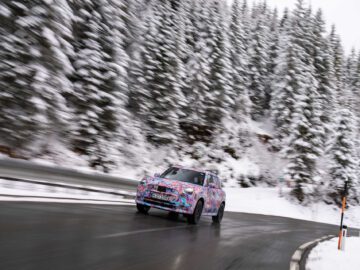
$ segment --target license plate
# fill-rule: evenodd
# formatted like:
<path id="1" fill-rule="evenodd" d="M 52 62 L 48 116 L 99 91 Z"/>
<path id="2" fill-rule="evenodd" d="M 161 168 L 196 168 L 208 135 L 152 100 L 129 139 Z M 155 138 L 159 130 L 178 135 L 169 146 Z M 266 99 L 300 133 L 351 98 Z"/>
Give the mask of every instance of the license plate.
<path id="1" fill-rule="evenodd" d="M 171 200 L 171 196 L 160 194 L 156 193 L 152 193 L 151 196 L 152 198 L 160 200 L 169 201 Z"/>

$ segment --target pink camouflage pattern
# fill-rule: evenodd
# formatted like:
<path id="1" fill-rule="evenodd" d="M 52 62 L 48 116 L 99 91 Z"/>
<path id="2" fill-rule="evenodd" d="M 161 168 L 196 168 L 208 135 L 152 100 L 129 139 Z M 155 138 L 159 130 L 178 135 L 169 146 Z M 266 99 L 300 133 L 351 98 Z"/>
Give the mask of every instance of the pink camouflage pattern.
<path id="1" fill-rule="evenodd" d="M 186 214 L 192 214 L 197 203 L 201 198 L 204 202 L 203 215 L 216 215 L 221 204 L 221 203 L 225 202 L 225 192 L 219 187 L 216 188 L 207 186 L 208 172 L 207 173 L 204 186 L 199 185 L 175 180 L 171 180 L 158 177 L 145 176 L 137 188 L 136 202 L 145 205 L 169 211 Z M 152 198 L 158 194 L 161 196 L 168 196 L 168 200 L 165 201 Z M 193 189 L 192 195 L 184 191 L 189 188 Z"/>

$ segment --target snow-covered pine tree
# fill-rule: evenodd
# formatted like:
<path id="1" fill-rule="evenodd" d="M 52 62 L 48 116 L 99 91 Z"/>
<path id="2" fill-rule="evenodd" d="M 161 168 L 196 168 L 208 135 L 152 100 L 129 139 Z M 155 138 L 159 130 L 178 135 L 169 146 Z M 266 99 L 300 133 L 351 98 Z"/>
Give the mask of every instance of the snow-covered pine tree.
<path id="1" fill-rule="evenodd" d="M 349 187 L 348 201 L 359 203 L 360 190 L 359 189 L 359 179 L 357 174 L 358 170 L 357 168 L 359 164 L 356 153 L 355 146 L 356 132 L 355 134 L 356 124 L 353 113 L 348 109 L 342 109 L 336 113 L 336 124 L 335 135 L 333 139 L 331 152 L 333 159 L 330 169 L 331 178 L 329 183 L 327 192 L 330 199 L 339 205 L 341 204 L 342 192 L 343 194 L 345 181 L 348 181 Z"/>
<path id="2" fill-rule="evenodd" d="M 318 117 L 313 119 L 313 121 L 319 121 L 313 124 L 319 126 L 319 131 L 323 129 L 322 133 L 319 135 L 324 145 L 326 144 L 332 131 L 332 124 L 333 114 L 336 109 L 336 101 L 335 103 L 336 89 L 334 72 L 334 60 L 331 48 L 325 36 L 325 23 L 322 17 L 322 11 L 319 9 L 312 21 L 313 25 L 312 34 L 312 42 L 313 50 L 312 48 L 315 71 L 315 76 L 318 82 L 317 95 L 315 97 L 315 105 L 317 105 Z"/>
<path id="3" fill-rule="evenodd" d="M 297 84 L 294 90 L 294 96 L 296 101 L 292 118 L 291 128 L 292 132 L 289 137 L 288 146 L 285 150 L 290 162 L 287 167 L 287 174 L 297 183 L 291 192 L 300 202 L 307 203 L 316 191 L 316 185 L 315 178 L 317 175 L 317 168 L 316 164 L 318 157 L 322 155 L 323 145 L 321 139 L 323 128 L 321 121 L 319 117 L 321 108 L 318 99 L 319 95 L 317 91 L 318 84 L 315 77 L 315 70 L 310 48 L 311 42 L 309 32 L 311 32 L 311 15 L 305 7 L 302 0 L 298 0 L 293 16 L 291 35 L 292 46 L 297 68 Z"/>
<path id="4" fill-rule="evenodd" d="M 122 0 L 108 0 L 108 5 L 104 5 L 102 11 L 109 34 L 105 38 L 104 48 L 109 54 L 112 61 L 111 65 L 116 73 L 113 84 L 113 94 L 115 98 L 114 103 L 116 110 L 116 116 L 117 126 L 113 133 L 112 140 L 105 143 L 109 143 L 114 147 L 108 153 L 109 157 L 112 154 L 111 160 L 116 160 L 118 164 L 125 164 L 134 165 L 138 158 L 136 158 L 137 152 L 134 148 L 143 141 L 142 135 L 139 129 L 140 124 L 133 117 L 130 111 L 128 111 L 129 83 L 129 57 L 128 52 L 132 49 L 128 47 L 132 42 L 128 32 L 127 31 L 133 30 L 135 35 L 138 30 L 135 26 L 137 22 L 132 25 L 135 29 L 129 29 L 127 23 L 131 19 L 133 14 L 129 14 L 132 4 L 137 8 L 136 1 L 129 3 Z"/>
<path id="5" fill-rule="evenodd" d="M 283 24 L 281 28 L 281 34 L 279 38 L 279 46 L 278 55 L 275 60 L 275 64 L 273 78 L 271 84 L 271 92 L 270 115 L 275 125 L 276 136 L 276 141 L 273 141 L 275 148 L 280 148 L 283 144 L 279 142 L 288 137 L 291 133 L 290 128 L 295 107 L 296 100 L 295 97 L 295 91 L 298 87 L 299 83 L 299 77 L 297 76 L 299 71 L 299 65 L 294 50 L 294 45 L 292 41 L 291 32 L 292 26 L 287 14 L 287 19 L 283 21 Z"/>
<path id="6" fill-rule="evenodd" d="M 251 26 L 252 22 L 251 19 L 250 12 L 247 0 L 243 0 L 240 8 L 241 10 L 239 15 L 242 23 L 242 27 L 244 35 L 243 44 L 244 42 L 244 47 L 246 52 L 248 51 L 251 34 Z"/>
<path id="7" fill-rule="evenodd" d="M 267 70 L 267 79 L 265 87 L 266 96 L 265 105 L 266 103 L 269 109 L 270 106 L 272 93 L 272 84 L 275 78 L 276 61 L 277 61 L 279 50 L 279 46 L 280 30 L 279 25 L 278 14 L 277 9 L 274 9 L 270 17 L 271 21 L 269 37 L 269 50 L 268 52 L 269 56 Z"/>
<path id="8" fill-rule="evenodd" d="M 277 57 L 273 59 L 273 64 L 274 64 L 272 77 L 270 85 L 271 89 L 270 116 L 275 125 L 276 136 L 272 143 L 275 148 L 280 149 L 283 145 L 281 142 L 282 139 L 288 137 L 290 134 L 290 127 L 292 120 L 292 115 L 294 111 L 294 106 L 296 102 L 294 94 L 295 94 L 294 89 L 298 86 L 297 77 L 297 63 L 293 49 L 293 45 L 291 39 L 292 19 L 287 8 L 285 9 L 280 23 L 279 32 Z"/>
<path id="9" fill-rule="evenodd" d="M 121 16 L 125 26 L 122 33 L 123 35 L 124 49 L 126 50 L 127 54 L 133 57 L 133 53 L 136 53 L 138 50 L 138 46 L 142 43 L 143 25 L 146 17 L 151 6 L 151 0 L 122 0 L 122 15 Z"/>
<path id="10" fill-rule="evenodd" d="M 182 0 L 179 4 L 176 10 L 173 11 L 172 18 L 174 21 L 175 33 L 176 39 L 175 37 L 176 53 L 177 54 L 176 61 L 176 79 L 177 83 L 176 87 L 176 91 L 182 93 L 186 97 L 191 90 L 190 83 L 190 79 L 189 72 L 187 68 L 188 61 L 192 56 L 191 46 L 188 42 L 189 38 L 187 30 L 188 27 L 191 27 L 190 15 L 191 1 L 187 0 Z M 179 111 L 179 120 L 182 121 L 186 116 L 186 110 L 190 104 L 184 103 L 181 107 Z"/>
<path id="11" fill-rule="evenodd" d="M 204 0 L 195 1 L 192 16 L 192 21 L 194 29 L 194 35 L 192 40 L 194 41 L 193 50 L 193 56 L 188 60 L 189 80 L 190 86 L 192 91 L 186 94 L 189 106 L 187 110 L 187 114 L 183 124 L 190 142 L 209 140 L 211 133 L 206 125 L 206 118 L 205 114 L 206 106 L 204 106 L 205 96 L 210 90 L 210 76 L 211 66 L 210 55 L 212 46 L 211 35 L 209 27 L 210 25 L 210 14 L 209 1 Z"/>
<path id="12" fill-rule="evenodd" d="M 23 29 L 20 34 L 18 30 L 22 28 L 16 22 L 17 19 L 22 19 L 28 11 L 28 7 L 17 1 L 4 1 L 0 3 L 0 23 L 1 34 L 0 51 L 0 85 L 1 89 L 0 96 L 0 121 L 1 143 L 16 148 L 20 148 L 32 141 L 37 130 L 38 122 L 34 123 L 34 119 L 38 111 L 35 105 L 32 101 L 32 92 L 27 90 L 31 82 L 33 71 L 29 66 L 33 57 L 32 53 L 39 55 L 38 50 L 33 49 L 30 52 L 28 40 L 24 40 L 28 33 Z"/>
<path id="13" fill-rule="evenodd" d="M 230 36 L 231 48 L 231 54 L 233 74 L 233 86 L 235 94 L 235 106 L 234 111 L 235 115 L 235 119 L 240 122 L 245 122 L 250 112 L 251 101 L 250 101 L 247 87 L 248 83 L 247 64 L 247 56 L 245 42 L 245 34 L 243 22 L 241 16 L 241 6 L 239 0 L 234 0 L 231 10 Z"/>
<path id="14" fill-rule="evenodd" d="M 359 124 L 360 124 L 360 52 L 359 52 L 357 57 L 356 66 L 352 83 L 352 92 L 354 96 L 354 107 L 355 115 L 357 119 Z M 360 130 L 359 128 L 358 131 Z"/>
<path id="15" fill-rule="evenodd" d="M 267 22 L 268 11 L 264 4 L 257 4 L 252 11 L 253 17 L 256 16 L 252 30 L 252 34 L 248 50 L 249 58 L 248 64 L 249 82 L 249 95 L 252 102 L 252 108 L 251 115 L 254 120 L 258 120 L 265 115 L 266 110 L 269 108 L 268 99 L 266 89 L 266 83 L 268 80 L 268 75 L 269 55 L 268 53 L 270 45 L 269 40 L 269 33 L 270 35 L 268 20 Z"/>
<path id="16" fill-rule="evenodd" d="M 136 116 L 139 121 L 146 127 L 146 119 L 150 112 L 150 102 L 151 96 L 149 90 L 146 86 L 146 82 L 144 76 L 144 54 L 146 53 L 145 44 L 145 39 L 147 36 L 147 34 L 150 30 L 150 26 L 152 26 L 151 21 L 153 13 L 152 8 L 153 3 L 149 2 L 148 12 L 143 13 L 143 17 L 136 25 L 138 36 L 136 43 L 131 53 L 130 52 L 131 60 L 129 66 L 129 87 L 128 108 L 131 113 Z M 136 10 L 142 10 L 139 6 Z M 144 128 L 145 131 L 148 128 Z"/>
<path id="17" fill-rule="evenodd" d="M 285 26 L 285 29 L 288 25 L 289 21 L 289 9 L 287 8 L 285 8 L 283 14 L 282 18 L 281 19 L 279 24 L 280 30 L 281 32 Z"/>
<path id="18" fill-rule="evenodd" d="M 340 38 L 336 32 L 335 26 L 333 24 L 330 34 L 328 38 L 333 57 L 334 72 L 336 88 L 336 98 L 337 102 L 340 107 L 344 107 L 347 103 L 349 99 L 349 90 L 345 84 L 345 58 L 343 49 Z"/>
<path id="19" fill-rule="evenodd" d="M 235 102 L 235 95 L 233 87 L 233 77 L 230 46 L 229 40 L 227 35 L 228 31 L 228 27 L 224 18 L 225 7 L 217 0 L 212 2 L 210 15 L 211 21 L 210 28 L 213 47 L 210 56 L 211 60 L 210 77 L 211 83 L 208 92 L 204 93 L 205 97 L 204 103 L 206 107 L 205 112 L 207 126 L 211 127 L 212 129 L 221 128 L 221 121 L 224 117 L 228 118 L 234 108 Z"/>
<path id="20" fill-rule="evenodd" d="M 144 41 L 144 71 L 145 85 L 148 89 L 150 93 L 150 98 L 149 103 L 151 112 L 146 120 L 150 129 L 149 130 L 147 136 L 150 141 L 157 144 L 165 144 L 175 142 L 180 134 L 179 123 L 179 118 L 185 105 L 185 101 L 179 80 L 179 71 L 178 66 L 181 61 L 177 53 L 176 38 L 174 24 L 174 11 L 169 2 L 157 1 L 153 8 L 153 14 L 149 19 L 149 28 Z"/>
<path id="21" fill-rule="evenodd" d="M 29 2 L 16 1 L 5 1 L 1 3 L 1 34 L 2 40 L 1 45 L 0 84 L 2 89 L 6 89 L 0 95 L 1 110 L 0 123 L 3 140 L 12 147 L 23 150 L 36 142 L 40 143 L 32 152 L 47 151 L 47 141 L 57 134 L 66 135 L 66 120 L 68 109 L 63 95 L 67 92 L 72 91 L 72 86 L 68 79 L 68 75 L 73 71 L 68 58 L 73 52 L 68 42 L 71 37 L 71 11 L 66 1 L 51 2 L 39 0 Z M 59 135 L 56 140 L 61 140 Z"/>
<path id="22" fill-rule="evenodd" d="M 76 113 L 75 121 L 78 123 L 76 128 L 72 133 L 74 150 L 87 156 L 91 167 L 101 168 L 106 172 L 113 162 L 112 160 L 112 150 L 109 142 L 114 141 L 119 124 L 118 103 L 122 93 L 126 90 L 126 85 L 124 84 L 123 69 L 117 61 L 127 61 L 120 54 L 121 43 L 114 46 L 113 41 L 119 41 L 119 37 L 114 35 L 118 29 L 117 21 L 118 17 L 114 16 L 116 12 L 110 8 L 117 8 L 109 4 L 108 0 L 95 1 L 91 0 L 74 2 L 75 16 L 74 30 L 76 37 L 75 45 L 76 55 L 74 62 L 75 73 L 73 78 L 74 82 L 74 93 L 69 99 Z"/>
<path id="23" fill-rule="evenodd" d="M 355 49 L 352 49 L 350 53 L 351 54 L 346 57 L 345 65 L 345 69 L 344 76 L 346 86 L 349 90 L 349 94 L 350 99 L 349 102 L 354 113 L 357 109 L 358 110 L 356 102 L 357 88 L 356 84 L 357 70 L 357 55 Z"/>

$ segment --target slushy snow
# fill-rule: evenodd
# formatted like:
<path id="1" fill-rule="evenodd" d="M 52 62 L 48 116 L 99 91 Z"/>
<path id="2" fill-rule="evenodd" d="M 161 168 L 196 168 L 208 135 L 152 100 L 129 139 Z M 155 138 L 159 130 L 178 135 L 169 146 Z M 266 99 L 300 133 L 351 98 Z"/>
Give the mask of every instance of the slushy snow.
<path id="1" fill-rule="evenodd" d="M 338 238 L 334 238 L 320 243 L 311 251 L 308 257 L 306 265 L 306 270 L 355 270 L 360 269 L 360 237 L 347 237 L 345 241 L 345 250 L 340 252 L 337 248 L 338 242 Z"/>

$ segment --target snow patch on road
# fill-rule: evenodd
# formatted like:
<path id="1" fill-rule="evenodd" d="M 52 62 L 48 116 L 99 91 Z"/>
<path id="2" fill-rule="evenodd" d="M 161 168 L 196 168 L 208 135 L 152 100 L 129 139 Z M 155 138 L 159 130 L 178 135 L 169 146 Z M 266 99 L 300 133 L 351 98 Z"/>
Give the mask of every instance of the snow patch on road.
<path id="1" fill-rule="evenodd" d="M 319 243 L 310 253 L 307 260 L 306 265 L 306 270 L 337 270 L 341 269 L 354 270 L 360 268 L 360 237 L 347 237 L 346 240 L 345 250 L 340 252 L 337 248 L 338 238 L 334 238 L 330 240 Z"/>

